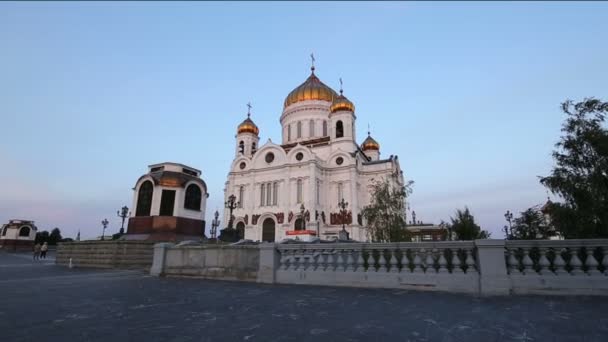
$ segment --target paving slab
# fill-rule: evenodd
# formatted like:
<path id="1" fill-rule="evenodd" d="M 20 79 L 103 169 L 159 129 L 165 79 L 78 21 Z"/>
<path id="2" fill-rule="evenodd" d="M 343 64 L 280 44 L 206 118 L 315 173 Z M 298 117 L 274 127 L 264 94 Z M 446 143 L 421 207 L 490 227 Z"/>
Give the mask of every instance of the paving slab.
<path id="1" fill-rule="evenodd" d="M 608 341 L 608 297 L 572 297 L 518 296 L 483 298 L 453 294 L 374 289 L 291 286 L 176 278 L 155 278 L 138 271 L 71 269 L 45 262 L 36 263 L 18 256 L 0 252 L 0 337 L 4 341 L 306 341 Z"/>

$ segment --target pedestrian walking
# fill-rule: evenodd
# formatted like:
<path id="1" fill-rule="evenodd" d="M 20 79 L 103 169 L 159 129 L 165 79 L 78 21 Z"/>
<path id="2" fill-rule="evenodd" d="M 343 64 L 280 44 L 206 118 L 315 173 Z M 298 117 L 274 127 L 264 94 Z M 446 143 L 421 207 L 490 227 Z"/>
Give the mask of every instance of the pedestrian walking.
<path id="1" fill-rule="evenodd" d="M 48 250 L 48 243 L 45 241 L 41 247 L 41 253 L 40 257 L 43 259 L 46 259 L 46 255 Z"/>
<path id="2" fill-rule="evenodd" d="M 33 258 L 34 260 L 38 260 L 40 256 L 41 250 L 41 245 L 38 243 L 36 243 L 34 247 L 34 253 Z"/>

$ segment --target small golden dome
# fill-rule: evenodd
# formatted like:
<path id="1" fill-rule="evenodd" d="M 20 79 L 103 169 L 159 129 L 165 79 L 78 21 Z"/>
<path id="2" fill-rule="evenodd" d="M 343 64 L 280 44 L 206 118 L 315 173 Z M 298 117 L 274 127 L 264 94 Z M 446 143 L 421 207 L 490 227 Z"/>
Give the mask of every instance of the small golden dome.
<path id="1" fill-rule="evenodd" d="M 252 133 L 256 135 L 260 134 L 259 133 L 259 129 L 255 124 L 249 117 L 249 114 L 247 118 L 239 125 L 237 130 L 237 134 L 246 133 Z"/>
<path id="2" fill-rule="evenodd" d="M 364 141 L 361 146 L 361 147 L 363 151 L 374 150 L 379 151 L 380 147 L 379 143 L 372 138 L 368 132 L 368 136 Z"/>
<path id="3" fill-rule="evenodd" d="M 343 110 L 354 112 L 355 111 L 355 107 L 353 103 L 347 98 L 342 94 L 342 90 L 340 90 L 340 95 L 335 98 L 334 99 L 332 104 L 330 108 L 330 112 L 332 113 Z"/>
<path id="4" fill-rule="evenodd" d="M 289 93 L 284 102 L 284 108 L 298 102 L 310 100 L 319 100 L 332 102 L 335 97 L 337 97 L 337 93 L 318 79 L 314 73 L 314 67 L 311 67 L 312 72 L 306 81 Z"/>

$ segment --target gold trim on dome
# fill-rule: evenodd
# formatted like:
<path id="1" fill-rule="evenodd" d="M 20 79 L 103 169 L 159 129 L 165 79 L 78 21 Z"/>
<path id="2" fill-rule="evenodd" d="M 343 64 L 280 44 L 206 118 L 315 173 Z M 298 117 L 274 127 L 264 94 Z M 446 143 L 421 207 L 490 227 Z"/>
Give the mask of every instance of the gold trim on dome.
<path id="1" fill-rule="evenodd" d="M 340 95 L 336 98 L 335 98 L 330 108 L 330 112 L 333 113 L 338 111 L 345 110 L 353 112 L 355 111 L 355 107 L 353 103 L 344 96 Z"/>
<path id="2" fill-rule="evenodd" d="M 298 102 L 312 100 L 319 100 L 332 102 L 335 97 L 337 97 L 337 93 L 318 79 L 313 71 L 306 81 L 297 87 L 291 92 L 289 93 L 284 102 L 284 108 Z"/>
<path id="3" fill-rule="evenodd" d="M 260 134 L 259 133 L 259 129 L 258 128 L 250 118 L 247 118 L 239 125 L 237 130 L 237 134 L 246 133 L 252 133 L 256 135 Z"/>
<path id="4" fill-rule="evenodd" d="M 374 150 L 379 151 L 380 147 L 379 143 L 372 138 L 368 134 L 368 136 L 364 141 L 361 146 L 362 150 L 365 151 L 370 150 Z"/>

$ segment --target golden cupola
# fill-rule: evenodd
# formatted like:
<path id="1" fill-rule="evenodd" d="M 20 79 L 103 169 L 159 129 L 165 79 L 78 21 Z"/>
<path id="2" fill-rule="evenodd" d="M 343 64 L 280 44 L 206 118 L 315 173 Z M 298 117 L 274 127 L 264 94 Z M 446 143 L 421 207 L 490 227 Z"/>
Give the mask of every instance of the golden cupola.
<path id="1" fill-rule="evenodd" d="M 373 150 L 374 151 L 378 151 L 380 150 L 380 146 L 378 142 L 374 139 L 371 136 L 369 130 L 368 132 L 368 136 L 363 142 L 361 146 L 361 147 L 364 152 L 367 151 Z"/>
<path id="2" fill-rule="evenodd" d="M 315 69 L 313 65 L 311 68 L 311 74 L 306 81 L 289 93 L 284 102 L 284 108 L 296 103 L 303 101 L 314 100 L 318 100 L 332 102 L 337 96 L 336 92 L 328 86 L 321 82 L 314 72 Z"/>
<path id="3" fill-rule="evenodd" d="M 259 133 L 259 128 L 255 124 L 250 118 L 250 114 L 248 111 L 247 118 L 238 126 L 237 130 L 237 134 L 246 133 L 252 133 L 256 135 L 260 134 Z"/>
<path id="4" fill-rule="evenodd" d="M 339 111 L 349 111 L 354 113 L 355 109 L 355 107 L 353 103 L 347 98 L 343 95 L 343 91 L 344 90 L 340 89 L 340 95 L 334 98 L 334 99 L 330 108 L 330 112 L 333 113 Z"/>

